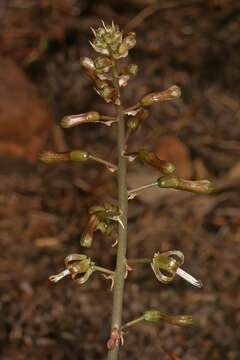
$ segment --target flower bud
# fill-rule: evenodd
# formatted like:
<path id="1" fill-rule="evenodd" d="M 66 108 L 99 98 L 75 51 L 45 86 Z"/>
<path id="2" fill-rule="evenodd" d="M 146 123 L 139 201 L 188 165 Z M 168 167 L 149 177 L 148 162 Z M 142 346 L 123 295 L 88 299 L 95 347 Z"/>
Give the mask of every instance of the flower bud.
<path id="1" fill-rule="evenodd" d="M 100 115 L 98 112 L 94 111 L 90 111 L 90 112 L 74 115 L 66 116 L 62 118 L 61 123 L 60 123 L 63 128 L 70 128 L 83 123 L 91 123 L 98 122 L 100 119 Z"/>
<path id="2" fill-rule="evenodd" d="M 96 81 L 98 79 L 94 63 L 92 59 L 84 56 L 80 58 L 80 63 L 84 71 L 92 80 Z"/>
<path id="3" fill-rule="evenodd" d="M 158 102 L 164 101 L 171 100 L 178 98 L 181 96 L 181 91 L 179 87 L 175 85 L 174 85 L 169 88 L 170 89 L 164 90 L 166 91 L 152 93 L 148 94 L 141 99 L 140 102 L 142 106 L 146 106 L 146 107 Z"/>
<path id="4" fill-rule="evenodd" d="M 211 182 L 208 180 L 198 180 L 194 181 L 186 180 L 172 175 L 170 176 L 166 176 L 160 177 L 157 181 L 159 187 L 164 188 L 171 188 L 188 191 L 201 194 L 209 194 L 213 191 L 213 187 Z"/>
<path id="5" fill-rule="evenodd" d="M 164 174 L 170 174 L 175 171 L 176 168 L 175 167 L 172 163 L 169 162 L 164 160 L 160 160 L 153 152 L 148 151 L 144 149 L 140 149 L 138 152 L 138 155 L 141 160 L 156 168 L 160 169 Z"/>
<path id="6" fill-rule="evenodd" d="M 69 152 L 55 153 L 57 152 L 49 151 L 41 151 L 38 155 L 38 159 L 42 162 L 47 164 L 52 163 L 65 162 L 69 162 L 70 160 Z"/>
<path id="7" fill-rule="evenodd" d="M 103 74 L 108 73 L 112 65 L 112 61 L 108 58 L 104 57 L 97 57 L 94 61 L 95 69 L 96 67 L 97 74 Z"/>
<path id="8" fill-rule="evenodd" d="M 125 75 L 135 76 L 138 70 L 138 65 L 134 64 L 130 64 L 122 68 L 121 73 Z"/>
<path id="9" fill-rule="evenodd" d="M 138 128 L 142 121 L 143 121 L 148 118 L 150 114 L 149 114 L 148 110 L 141 108 L 141 110 L 137 112 L 138 113 L 134 116 L 131 116 L 128 118 L 126 123 L 127 127 L 131 132 L 135 132 Z"/>
<path id="10" fill-rule="evenodd" d="M 171 188 L 178 189 L 179 183 L 178 179 L 179 180 L 176 176 L 170 175 L 172 176 L 164 176 L 160 177 L 157 181 L 158 186 L 162 188 Z"/>
<path id="11" fill-rule="evenodd" d="M 118 49 L 118 53 L 120 56 L 118 57 L 126 57 L 128 54 L 128 50 L 132 49 L 136 44 L 136 34 L 133 32 L 131 32 L 127 34 L 127 35 L 123 40 L 121 44 Z"/>
<path id="12" fill-rule="evenodd" d="M 92 30 L 95 37 L 93 41 L 94 42 L 90 42 L 91 45 L 95 51 L 100 53 L 101 54 L 109 56 L 115 54 L 122 41 L 122 33 L 117 26 L 113 23 L 111 24 L 113 25 L 107 25 L 102 21 L 103 26 L 95 30 L 93 28 Z"/>
<path id="13" fill-rule="evenodd" d="M 159 312 L 161 311 L 155 310 L 149 310 L 145 312 L 144 311 L 143 317 L 145 321 L 149 322 L 153 322 L 164 321 L 173 325 L 176 325 L 184 327 L 184 326 L 188 326 L 192 325 L 193 321 L 193 320 L 191 315 L 182 315 L 172 316 Z"/>
<path id="14" fill-rule="evenodd" d="M 174 251 L 170 251 L 162 253 L 155 253 L 151 264 L 152 269 L 155 275 L 159 281 L 163 283 L 167 283 L 173 280 L 175 276 L 177 269 L 183 264 L 184 260 L 184 256 L 182 252 L 175 250 Z"/>

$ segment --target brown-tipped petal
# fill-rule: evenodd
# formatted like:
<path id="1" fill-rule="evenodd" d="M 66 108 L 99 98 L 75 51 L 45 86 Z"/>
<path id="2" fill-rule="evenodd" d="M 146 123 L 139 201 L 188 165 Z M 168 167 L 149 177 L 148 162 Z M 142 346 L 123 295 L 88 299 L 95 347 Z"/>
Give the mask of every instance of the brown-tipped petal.
<path id="1" fill-rule="evenodd" d="M 209 194 L 213 191 L 213 187 L 211 182 L 208 180 L 201 180 L 193 181 L 187 180 L 170 175 L 171 176 L 166 176 L 160 177 L 157 181 L 159 187 L 164 188 L 171 188 L 192 192 L 202 194 Z"/>
<path id="2" fill-rule="evenodd" d="M 93 234 L 96 230 L 98 225 L 99 225 L 100 221 L 97 216 L 93 214 L 93 215 L 90 216 L 89 221 L 86 228 L 83 233 L 81 237 L 80 244 L 84 247 L 90 248 L 91 245 L 93 240 Z"/>
<path id="3" fill-rule="evenodd" d="M 143 315 L 144 320 L 148 322 L 153 322 L 164 321 L 173 325 L 183 326 L 188 326 L 192 325 L 193 321 L 192 316 L 190 315 L 183 315 L 171 316 L 163 313 L 157 310 L 147 310 Z"/>
<path id="4" fill-rule="evenodd" d="M 212 193 L 213 189 L 212 183 L 208 180 L 202 180 L 192 181 L 179 178 L 179 183 L 178 188 L 182 190 L 189 191 L 202 194 L 208 194 Z"/>
<path id="5" fill-rule="evenodd" d="M 69 152 L 58 153 L 51 151 L 41 151 L 38 155 L 38 159 L 42 162 L 47 164 L 52 163 L 64 162 L 68 162 L 71 161 Z"/>
<path id="6" fill-rule="evenodd" d="M 183 327 L 187 326 L 191 326 L 193 323 L 193 319 L 191 315 L 182 315 L 172 316 L 164 314 L 162 320 L 170 324 L 179 326 Z"/>
<path id="7" fill-rule="evenodd" d="M 150 106 L 153 104 L 158 102 L 172 100 L 180 97 L 181 95 L 181 91 L 179 87 L 175 85 L 173 86 L 172 86 L 168 89 L 164 91 L 160 92 L 155 92 L 148 94 L 141 99 L 140 102 L 142 106 Z"/>
<path id="8" fill-rule="evenodd" d="M 100 115 L 98 112 L 94 111 L 90 111 L 90 112 L 74 115 L 66 116 L 62 118 L 61 123 L 60 123 L 63 128 L 70 128 L 78 125 L 83 123 L 98 122 L 100 119 Z"/>
<path id="9" fill-rule="evenodd" d="M 154 167 L 160 169 L 163 173 L 168 175 L 175 171 L 175 166 L 171 163 L 167 161 L 159 159 L 153 152 L 148 151 L 144 149 L 140 149 L 138 153 L 140 159 L 145 162 Z"/>

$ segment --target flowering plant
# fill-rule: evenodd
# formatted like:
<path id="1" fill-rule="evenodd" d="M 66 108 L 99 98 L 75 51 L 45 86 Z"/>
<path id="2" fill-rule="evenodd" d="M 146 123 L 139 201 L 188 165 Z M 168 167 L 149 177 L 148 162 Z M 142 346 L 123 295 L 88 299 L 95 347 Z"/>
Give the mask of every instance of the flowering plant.
<path id="1" fill-rule="evenodd" d="M 86 123 L 94 123 L 108 125 L 117 124 L 118 132 L 118 165 L 113 164 L 94 155 L 85 150 L 74 150 L 64 153 L 57 153 L 53 151 L 42 151 L 39 155 L 39 159 L 46 163 L 75 161 L 80 162 L 96 161 L 104 165 L 109 170 L 118 174 L 118 206 L 107 203 L 94 205 L 89 210 L 89 220 L 86 227 L 81 236 L 80 245 L 86 248 L 92 247 L 94 234 L 98 229 L 105 236 L 115 231 L 119 234 L 114 245 L 117 245 L 117 256 L 115 269 L 111 270 L 98 265 L 84 254 L 70 254 L 65 259 L 65 270 L 58 274 L 50 276 L 50 281 L 57 282 L 64 277 L 70 275 L 73 281 L 80 285 L 84 284 L 95 271 L 103 273 L 105 277 L 111 279 L 113 294 L 113 301 L 112 324 L 109 338 L 107 342 L 108 354 L 108 359 L 118 359 L 119 343 L 123 343 L 124 330 L 141 321 L 154 322 L 163 321 L 172 325 L 187 326 L 192 324 L 192 315 L 167 315 L 156 309 L 147 310 L 139 317 L 122 325 L 122 314 L 124 283 L 127 277 L 128 271 L 132 270 L 131 264 L 141 263 L 150 265 L 157 279 L 164 284 L 171 282 L 177 274 L 195 286 L 201 287 L 202 283 L 179 267 L 184 264 L 184 256 L 182 252 L 177 250 L 170 250 L 164 253 L 156 252 L 151 259 L 127 259 L 127 223 L 128 201 L 132 199 L 141 191 L 148 187 L 169 188 L 203 194 L 209 194 L 212 190 L 212 186 L 209 180 L 190 181 L 174 176 L 175 166 L 171 162 L 162 160 L 153 152 L 144 149 L 140 149 L 134 153 L 127 152 L 127 139 L 150 117 L 149 107 L 160 102 L 178 99 L 181 95 L 180 87 L 173 85 L 168 89 L 158 92 L 154 92 L 144 95 L 137 103 L 126 109 L 122 106 L 120 88 L 126 86 L 129 80 L 136 75 L 138 67 L 134 64 L 130 64 L 120 69 L 118 63 L 119 59 L 127 57 L 128 53 L 136 44 L 136 35 L 132 32 L 124 35 L 114 23 L 107 25 L 102 21 L 102 26 L 97 29 L 92 29 L 94 37 L 91 45 L 95 51 L 101 55 L 94 59 L 83 57 L 79 60 L 84 71 L 94 82 L 94 89 L 103 100 L 114 105 L 116 110 L 116 116 L 103 115 L 93 110 L 81 114 L 65 116 L 60 123 L 63 128 L 69 128 Z M 132 161 L 138 158 L 148 166 L 152 166 L 158 169 L 161 176 L 151 184 L 143 185 L 137 188 L 128 190 L 126 181 L 127 169 L 127 160 Z"/>

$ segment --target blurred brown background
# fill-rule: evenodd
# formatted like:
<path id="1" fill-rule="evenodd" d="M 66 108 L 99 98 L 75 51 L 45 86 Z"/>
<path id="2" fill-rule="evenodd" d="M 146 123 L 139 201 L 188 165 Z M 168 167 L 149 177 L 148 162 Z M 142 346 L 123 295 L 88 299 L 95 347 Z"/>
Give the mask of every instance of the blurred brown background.
<path id="1" fill-rule="evenodd" d="M 147 309 L 156 308 L 170 314 L 194 314 L 194 326 L 185 330 L 166 324 L 139 324 L 130 330 L 121 349 L 120 359 L 170 359 L 161 346 L 166 347 L 182 360 L 240 360 L 240 337 L 238 329 L 240 318 L 239 258 L 240 234 L 239 184 L 240 178 L 240 6 L 239 1 L 210 0 L 193 2 L 141 0 L 117 1 L 37 0 L 2 0 L 0 4 L 0 208 L 0 317 L 0 356 L 2 360 L 43 359 L 106 359 L 106 341 L 109 335 L 112 300 L 108 282 L 96 273 L 81 288 L 67 278 L 55 285 L 49 283 L 48 276 L 63 270 L 63 258 L 70 253 L 85 252 L 100 264 L 110 268 L 114 267 L 116 249 L 111 247 L 113 240 L 97 234 L 92 248 L 86 251 L 79 246 L 80 235 L 87 220 L 87 207 L 102 201 L 116 199 L 116 177 L 97 164 L 51 165 L 39 164 L 36 159 L 38 151 L 44 148 L 60 151 L 81 148 L 116 163 L 116 126 L 106 127 L 102 125 L 86 125 L 62 132 L 57 124 L 64 115 L 96 110 L 104 114 L 112 114 L 112 107 L 104 103 L 92 89 L 92 83 L 80 69 L 79 56 L 95 56 L 88 43 L 92 36 L 89 26 L 98 27 L 102 18 L 107 23 L 113 20 L 122 27 L 137 32 L 137 44 L 126 61 L 139 64 L 139 73 L 123 91 L 123 101 L 126 107 L 132 105 L 143 95 L 151 91 L 163 90 L 176 83 L 182 88 L 181 100 L 154 105 L 151 110 L 151 117 L 130 140 L 129 149 L 134 151 L 140 146 L 157 151 L 160 157 L 168 159 L 175 163 L 179 175 L 186 178 L 199 179 L 208 178 L 214 182 L 215 192 L 212 196 L 200 196 L 187 193 L 156 190 L 152 193 L 143 192 L 141 196 L 130 202 L 129 215 L 129 257 L 151 257 L 156 250 L 180 249 L 185 255 L 184 269 L 203 281 L 203 289 L 194 288 L 179 278 L 166 287 L 154 278 L 150 267 L 137 265 L 127 279 L 125 296 L 124 321 L 129 321 Z M 149 182 L 152 177 L 147 167 L 135 163 L 129 165 L 129 188 Z"/>

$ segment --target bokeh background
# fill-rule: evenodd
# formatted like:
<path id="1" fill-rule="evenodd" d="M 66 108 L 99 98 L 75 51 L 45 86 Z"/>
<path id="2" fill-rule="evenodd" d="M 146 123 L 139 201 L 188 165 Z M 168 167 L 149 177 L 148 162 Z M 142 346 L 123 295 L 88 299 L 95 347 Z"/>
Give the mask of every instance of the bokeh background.
<path id="1" fill-rule="evenodd" d="M 55 285 L 49 282 L 48 277 L 62 270 L 64 257 L 71 253 L 86 253 L 102 266 L 114 268 L 116 248 L 110 247 L 115 239 L 96 234 L 92 248 L 86 251 L 79 246 L 79 239 L 87 220 L 87 207 L 106 201 L 116 201 L 116 177 L 99 164 L 59 164 L 48 166 L 37 162 L 37 153 L 42 149 L 64 150 L 81 148 L 115 163 L 116 159 L 116 126 L 87 125 L 64 131 L 57 125 L 63 116 L 93 110 L 110 115 L 115 111 L 96 95 L 91 82 L 80 69 L 79 56 L 95 56 L 88 43 L 92 36 L 90 27 L 99 27 L 101 18 L 107 23 L 113 20 L 123 29 L 137 32 L 137 44 L 125 62 L 138 63 L 139 73 L 122 92 L 124 106 L 130 106 L 146 93 L 165 89 L 174 84 L 181 86 L 182 98 L 176 101 L 153 105 L 150 117 L 129 141 L 129 151 L 136 151 L 140 146 L 156 151 L 159 156 L 175 163 L 179 175 L 188 179 L 211 179 L 216 190 L 212 196 L 201 196 L 183 192 L 165 191 L 144 192 L 129 203 L 129 257 L 151 257 L 155 251 L 180 250 L 185 254 L 184 269 L 203 281 L 203 289 L 194 288 L 179 278 L 167 286 L 159 283 L 148 266 L 136 265 L 127 280 L 124 301 L 124 321 L 129 321 L 148 309 L 153 307 L 170 314 L 194 314 L 194 326 L 184 329 L 162 323 L 137 325 L 127 332 L 119 359 L 171 359 L 163 350 L 163 345 L 181 360 L 239 360 L 240 356 L 240 287 L 239 252 L 240 240 L 240 161 L 240 1 L 211 0 L 207 1 L 182 1 L 133 0 L 125 1 L 29 0 L 10 0 L 0 2 L 0 218 L 0 356 L 2 360 L 43 359 L 106 359 L 106 342 L 109 337 L 112 299 L 108 281 L 96 273 L 81 287 L 67 278 Z M 158 175 L 140 163 L 129 164 L 129 188 L 149 182 Z"/>

